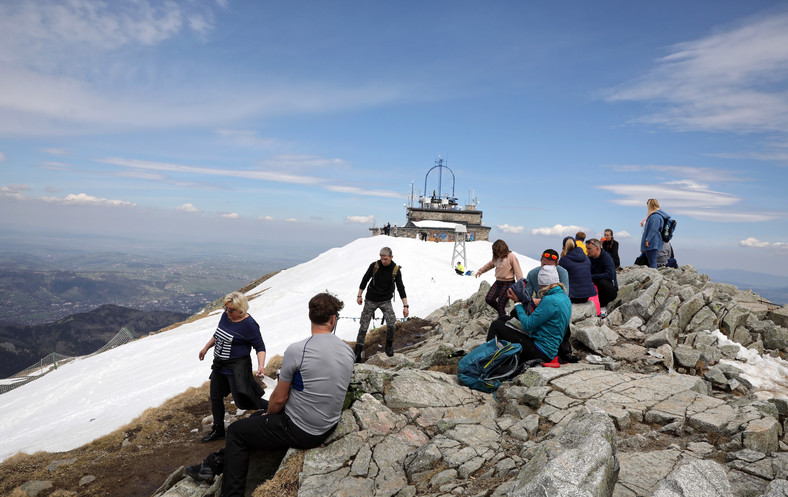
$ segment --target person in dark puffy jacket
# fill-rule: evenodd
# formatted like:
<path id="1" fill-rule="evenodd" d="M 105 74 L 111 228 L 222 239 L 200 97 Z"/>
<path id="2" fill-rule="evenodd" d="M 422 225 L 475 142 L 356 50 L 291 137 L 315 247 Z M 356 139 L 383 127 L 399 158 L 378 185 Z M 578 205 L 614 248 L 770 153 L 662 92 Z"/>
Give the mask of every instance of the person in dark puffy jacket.
<path id="1" fill-rule="evenodd" d="M 559 263 L 560 266 L 567 270 L 569 277 L 569 297 L 572 303 L 583 303 L 596 294 L 591 275 L 591 262 L 582 249 L 576 246 L 573 237 L 566 237 L 563 242 L 564 246 Z"/>
<path id="2" fill-rule="evenodd" d="M 602 249 L 602 242 L 595 238 L 587 242 L 588 255 L 591 261 L 591 272 L 592 280 L 598 290 L 601 309 L 600 310 L 602 318 L 607 314 L 606 305 L 617 297 L 618 287 L 615 265 L 610 254 Z"/>

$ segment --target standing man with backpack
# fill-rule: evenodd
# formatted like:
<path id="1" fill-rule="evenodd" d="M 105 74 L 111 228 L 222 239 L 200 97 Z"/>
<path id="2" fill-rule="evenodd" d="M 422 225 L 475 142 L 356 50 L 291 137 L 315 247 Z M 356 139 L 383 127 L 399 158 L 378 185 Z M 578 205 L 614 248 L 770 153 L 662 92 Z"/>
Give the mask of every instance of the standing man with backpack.
<path id="1" fill-rule="evenodd" d="M 356 362 L 360 362 L 367 331 L 375 310 L 381 308 L 387 327 L 385 352 L 389 357 L 393 356 L 393 343 L 396 325 L 396 318 L 391 300 L 394 296 L 395 285 L 403 304 L 403 315 L 406 319 L 410 313 L 400 267 L 393 262 L 391 248 L 383 247 L 380 251 L 380 260 L 373 262 L 364 275 L 361 281 L 357 298 L 357 303 L 362 306 L 362 294 L 366 287 L 367 293 L 360 319 L 360 326 L 354 351 Z"/>

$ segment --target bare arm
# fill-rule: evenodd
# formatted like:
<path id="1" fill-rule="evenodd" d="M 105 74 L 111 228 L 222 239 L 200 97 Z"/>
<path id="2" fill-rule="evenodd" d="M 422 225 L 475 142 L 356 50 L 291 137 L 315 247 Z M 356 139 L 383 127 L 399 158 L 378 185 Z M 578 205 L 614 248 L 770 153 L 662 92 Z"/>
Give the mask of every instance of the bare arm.
<path id="1" fill-rule="evenodd" d="M 259 376 L 263 376 L 264 374 L 264 367 L 266 355 L 266 351 L 258 351 L 257 354 L 258 364 L 258 368 L 257 375 Z"/>
<path id="2" fill-rule="evenodd" d="M 207 352 L 210 348 L 214 346 L 215 342 L 215 338 L 211 336 L 211 338 L 205 346 L 199 353 L 199 358 L 202 362 Z"/>
<path id="3" fill-rule="evenodd" d="M 288 399 L 291 386 L 291 382 L 286 382 L 279 380 L 276 387 L 272 393 L 269 400 L 269 404 L 267 412 L 269 414 L 274 414 L 282 411 Z"/>

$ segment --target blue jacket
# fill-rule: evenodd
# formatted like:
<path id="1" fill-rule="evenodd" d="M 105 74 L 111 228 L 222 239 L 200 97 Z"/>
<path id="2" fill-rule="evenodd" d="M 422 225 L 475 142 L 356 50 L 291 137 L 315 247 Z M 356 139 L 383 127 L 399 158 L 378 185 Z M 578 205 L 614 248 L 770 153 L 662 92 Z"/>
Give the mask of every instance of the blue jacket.
<path id="1" fill-rule="evenodd" d="M 527 315 L 522 305 L 518 304 L 515 308 L 519 319 L 522 324 L 524 330 L 529 331 L 535 345 L 548 357 L 552 359 L 557 356 L 559 347 L 562 341 L 570 320 L 572 309 L 572 304 L 560 286 L 556 286 L 547 292 L 539 304 L 531 314 Z"/>
<path id="2" fill-rule="evenodd" d="M 596 295 L 591 276 L 591 262 L 584 252 L 580 248 L 576 247 L 559 260 L 559 265 L 567 270 L 569 277 L 569 295 L 570 299 L 581 299 L 590 297 Z"/>
<path id="3" fill-rule="evenodd" d="M 591 263 L 591 276 L 594 283 L 598 280 L 602 279 L 607 280 L 612 280 L 614 288 L 618 288 L 615 264 L 611 255 L 605 250 L 600 251 L 600 256 L 595 259 L 590 257 Z"/>
<path id="4" fill-rule="evenodd" d="M 663 244 L 661 232 L 663 226 L 664 220 L 670 217 L 667 213 L 659 209 L 647 217 L 644 227 L 640 249 L 642 253 L 648 250 L 660 250 Z M 648 242 L 649 246 L 647 248 L 644 242 Z"/>

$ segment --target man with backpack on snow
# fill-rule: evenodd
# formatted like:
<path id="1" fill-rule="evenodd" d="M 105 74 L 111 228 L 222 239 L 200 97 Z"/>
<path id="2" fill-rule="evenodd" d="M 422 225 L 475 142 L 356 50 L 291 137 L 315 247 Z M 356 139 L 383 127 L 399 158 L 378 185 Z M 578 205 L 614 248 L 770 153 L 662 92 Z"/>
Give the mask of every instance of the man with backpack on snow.
<path id="1" fill-rule="evenodd" d="M 394 296 L 395 285 L 403 304 L 403 315 L 406 319 L 410 313 L 400 267 L 393 262 L 391 248 L 383 247 L 380 251 L 380 260 L 373 262 L 364 275 L 361 281 L 357 297 L 357 303 L 362 306 L 362 294 L 366 287 L 367 293 L 360 319 L 360 326 L 354 351 L 356 362 L 360 362 L 366 335 L 370 321 L 376 309 L 381 309 L 387 326 L 385 352 L 389 357 L 393 356 L 393 343 L 396 325 L 396 318 L 391 300 Z"/>

